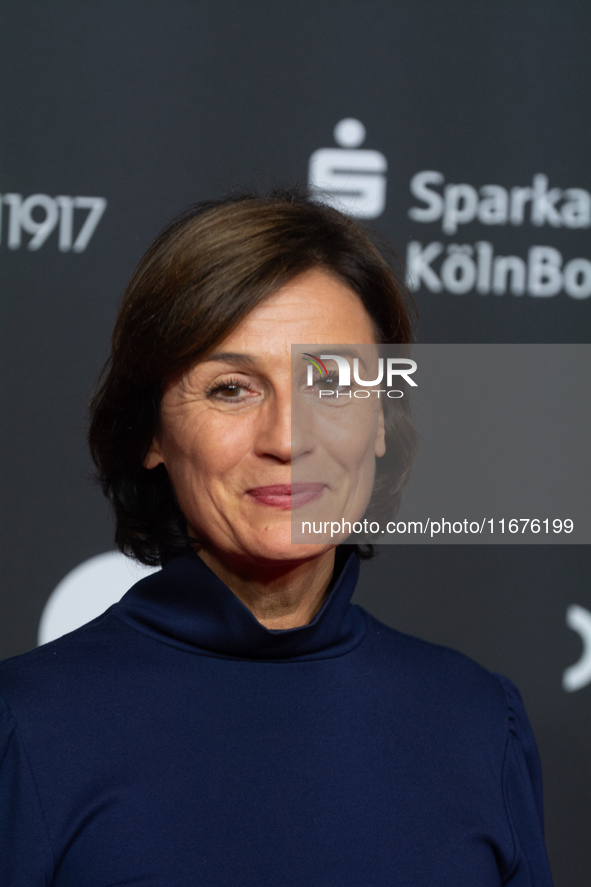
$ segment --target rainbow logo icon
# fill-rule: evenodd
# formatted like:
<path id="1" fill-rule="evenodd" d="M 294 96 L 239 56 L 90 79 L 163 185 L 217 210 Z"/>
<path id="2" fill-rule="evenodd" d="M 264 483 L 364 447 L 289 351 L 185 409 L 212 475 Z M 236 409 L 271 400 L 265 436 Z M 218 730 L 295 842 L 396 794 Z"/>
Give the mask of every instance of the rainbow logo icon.
<path id="1" fill-rule="evenodd" d="M 316 367 L 320 374 L 322 379 L 327 379 L 329 375 L 325 365 L 320 359 L 320 358 L 312 354 L 307 353 L 303 353 L 303 359 L 308 362 L 309 366 L 308 376 L 311 377 L 312 370 L 312 366 Z"/>

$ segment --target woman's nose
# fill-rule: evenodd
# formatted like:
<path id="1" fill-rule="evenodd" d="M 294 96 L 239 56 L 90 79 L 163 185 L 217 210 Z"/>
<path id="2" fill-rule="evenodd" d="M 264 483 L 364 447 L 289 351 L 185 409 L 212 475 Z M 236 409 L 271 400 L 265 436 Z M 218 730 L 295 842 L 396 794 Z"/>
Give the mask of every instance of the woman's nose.
<path id="1" fill-rule="evenodd" d="M 310 430 L 306 421 L 307 410 L 297 397 L 292 401 L 292 390 L 276 394 L 260 411 L 255 448 L 257 455 L 270 457 L 284 463 L 293 462 L 312 449 Z"/>
<path id="2" fill-rule="evenodd" d="M 258 412 L 255 445 L 255 451 L 258 456 L 271 458 L 283 463 L 290 463 L 292 458 L 291 425 L 291 397 L 289 393 L 279 393 L 270 398 Z"/>

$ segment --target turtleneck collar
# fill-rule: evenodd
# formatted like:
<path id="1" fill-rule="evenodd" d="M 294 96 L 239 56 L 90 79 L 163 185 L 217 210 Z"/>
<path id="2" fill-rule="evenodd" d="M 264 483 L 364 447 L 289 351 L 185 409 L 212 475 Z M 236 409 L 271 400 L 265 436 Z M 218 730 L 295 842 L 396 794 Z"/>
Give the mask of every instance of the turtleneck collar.
<path id="1" fill-rule="evenodd" d="M 271 630 L 263 626 L 231 590 L 194 553 L 175 557 L 160 571 L 141 580 L 113 607 L 113 612 L 129 625 L 164 642 L 198 653 L 242 659 L 275 660 L 300 660 L 340 656 L 356 646 L 364 637 L 366 625 L 362 610 L 349 603 L 359 576 L 359 559 L 353 552 L 347 558 L 343 551 L 337 550 L 332 588 L 318 613 L 307 625 L 291 629 Z"/>

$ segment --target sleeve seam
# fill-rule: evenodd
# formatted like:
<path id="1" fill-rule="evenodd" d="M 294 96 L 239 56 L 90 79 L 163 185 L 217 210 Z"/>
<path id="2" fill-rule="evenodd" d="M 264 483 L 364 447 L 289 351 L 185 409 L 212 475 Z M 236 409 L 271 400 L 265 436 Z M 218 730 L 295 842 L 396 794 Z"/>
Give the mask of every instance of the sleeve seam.
<path id="1" fill-rule="evenodd" d="M 24 742 L 20 733 L 18 723 L 10 706 L 4 695 L 0 691 L 0 697 L 4 703 L 7 711 L 14 726 L 14 735 L 22 750 L 33 784 L 37 798 L 38 805 L 41 816 L 52 861 L 52 878 L 55 871 L 56 863 L 55 855 L 50 836 L 47 818 L 45 812 L 37 780 Z"/>
<path id="2" fill-rule="evenodd" d="M 513 858 L 507 872 L 502 878 L 502 883 L 505 884 L 511 879 L 517 867 L 518 858 L 517 845 L 517 838 L 511 817 L 506 793 L 505 774 L 505 769 L 509 750 L 511 735 L 509 704 L 506 688 L 496 673 L 494 676 L 502 688 L 506 704 L 506 737 L 501 770 L 501 785 L 504 809 L 511 834 L 513 843 Z"/>

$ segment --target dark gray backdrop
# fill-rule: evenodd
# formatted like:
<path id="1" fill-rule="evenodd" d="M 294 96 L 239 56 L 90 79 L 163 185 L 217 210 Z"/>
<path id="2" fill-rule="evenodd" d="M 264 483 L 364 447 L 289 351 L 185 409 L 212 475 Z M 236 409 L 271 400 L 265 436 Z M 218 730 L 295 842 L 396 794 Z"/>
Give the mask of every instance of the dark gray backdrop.
<path id="1" fill-rule="evenodd" d="M 156 0 L 45 2 L 1 2 L 0 77 L 2 96 L 0 194 L 105 198 L 108 204 L 84 252 L 60 251 L 58 226 L 38 250 L 26 248 L 45 211 L 31 203 L 18 216 L 15 198 L 5 199 L 2 212 L 3 516 L 4 565 L 0 623 L 0 657 L 34 647 L 40 613 L 53 587 L 74 565 L 113 547 L 108 510 L 90 479 L 83 432 L 89 392 L 104 359 L 118 301 L 136 261 L 163 223 L 190 202 L 220 196 L 233 188 L 306 183 L 309 156 L 319 148 L 336 148 L 332 129 L 341 118 L 356 117 L 367 127 L 364 147 L 382 152 L 388 163 L 385 211 L 369 222 L 406 254 L 407 243 L 442 246 L 431 268 L 442 279 L 441 261 L 459 250 L 475 258 L 474 244 L 490 242 L 494 255 L 515 255 L 528 273 L 524 295 L 511 294 L 509 276 L 501 293 L 431 291 L 425 278 L 415 294 L 420 318 L 417 337 L 422 342 L 589 342 L 591 299 L 585 296 L 586 264 L 576 281 L 578 299 L 563 288 L 554 295 L 532 295 L 529 250 L 536 245 L 559 251 L 561 260 L 590 259 L 589 226 L 582 215 L 573 228 L 556 217 L 566 189 L 591 190 L 589 88 L 591 6 L 569 0 L 441 2 L 304 0 L 296 3 Z M 582 641 L 565 623 L 566 608 L 574 603 L 591 611 L 589 547 L 583 546 L 396 546 L 365 567 L 356 599 L 393 626 L 464 651 L 488 667 L 504 672 L 520 686 L 538 739 L 544 767 L 548 845 L 557 887 L 586 887 L 591 881 L 591 684 L 568 694 L 561 687 L 562 672 L 581 656 Z M 425 170 L 440 172 L 444 184 L 497 185 L 504 189 L 536 186 L 562 192 L 537 196 L 536 225 L 528 203 L 522 224 L 473 222 L 443 232 L 441 219 L 427 222 L 409 217 L 408 210 L 427 206 L 409 191 L 412 177 Z M 88 209 L 62 199 L 62 220 L 72 206 L 75 239 Z M 22 243 L 15 246 L 20 218 Z"/>

